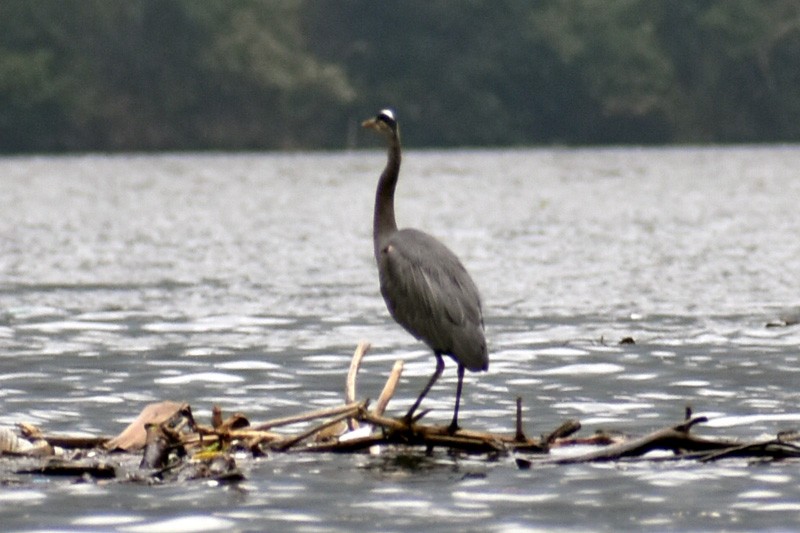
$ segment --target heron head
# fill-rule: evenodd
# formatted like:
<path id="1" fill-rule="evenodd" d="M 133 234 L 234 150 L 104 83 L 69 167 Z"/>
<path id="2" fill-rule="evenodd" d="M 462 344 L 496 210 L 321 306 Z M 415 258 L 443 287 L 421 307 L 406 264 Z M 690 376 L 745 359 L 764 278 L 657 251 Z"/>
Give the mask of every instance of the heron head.
<path id="1" fill-rule="evenodd" d="M 398 126 L 393 111 L 387 108 L 381 111 L 373 118 L 366 120 L 362 123 L 362 127 L 373 129 L 384 134 L 397 134 Z"/>

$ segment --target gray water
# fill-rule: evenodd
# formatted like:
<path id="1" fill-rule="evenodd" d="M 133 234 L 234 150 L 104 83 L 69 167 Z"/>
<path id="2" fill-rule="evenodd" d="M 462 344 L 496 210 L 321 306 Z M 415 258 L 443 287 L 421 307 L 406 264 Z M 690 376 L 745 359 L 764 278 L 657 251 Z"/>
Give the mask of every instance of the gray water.
<path id="1" fill-rule="evenodd" d="M 406 360 L 405 374 L 389 412 L 403 413 L 433 370 L 432 355 L 389 319 L 377 288 L 370 229 L 374 189 L 385 155 L 378 152 L 201 155 L 12 157 L 0 161 L 0 427 L 29 421 L 49 432 L 115 435 L 149 402 L 170 399 L 190 402 L 197 418 L 208 421 L 213 403 L 256 421 L 342 403 L 344 379 L 353 350 L 360 339 L 373 343 L 359 376 L 359 396 L 376 397 L 395 359 Z M 407 152 L 396 199 L 398 222 L 436 234 L 458 253 L 482 291 L 491 359 L 489 373 L 466 375 L 461 423 L 467 428 L 513 432 L 514 398 L 523 396 L 527 433 L 545 433 L 570 417 L 582 421 L 584 436 L 600 428 L 638 434 L 680 421 L 687 403 L 711 421 L 696 430 L 702 435 L 753 438 L 800 426 L 800 326 L 766 328 L 767 323 L 800 310 L 800 147 L 712 148 Z M 421 459 L 414 469 L 387 456 L 279 455 L 242 463 L 247 480 L 233 488 L 200 482 L 160 487 L 125 484 L 77 484 L 42 477 L 0 489 L 0 514 L 4 530 L 64 529 L 141 531 L 260 530 L 335 531 L 489 531 L 578 529 L 741 530 L 800 528 L 800 464 L 757 465 L 746 462 L 576 465 L 518 470 L 513 459 L 453 458 L 443 454 Z M 425 403 L 429 422 L 449 422 L 456 373 L 451 363 Z M 617 344 L 624 336 L 635 338 L 635 345 Z"/>

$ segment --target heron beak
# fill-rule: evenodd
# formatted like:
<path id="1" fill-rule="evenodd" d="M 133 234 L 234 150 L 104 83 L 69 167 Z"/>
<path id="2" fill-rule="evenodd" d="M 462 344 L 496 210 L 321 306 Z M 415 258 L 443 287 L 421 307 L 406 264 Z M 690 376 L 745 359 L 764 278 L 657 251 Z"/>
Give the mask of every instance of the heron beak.
<path id="1" fill-rule="evenodd" d="M 372 129 L 378 129 L 378 121 L 374 118 L 369 118 L 371 119 L 364 120 L 361 125 L 362 127 Z"/>

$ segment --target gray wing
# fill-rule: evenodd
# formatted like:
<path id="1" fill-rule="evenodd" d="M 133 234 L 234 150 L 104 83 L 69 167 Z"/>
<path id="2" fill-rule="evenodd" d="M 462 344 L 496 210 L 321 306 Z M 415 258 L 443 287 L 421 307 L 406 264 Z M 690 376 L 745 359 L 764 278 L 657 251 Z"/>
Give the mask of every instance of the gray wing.
<path id="1" fill-rule="evenodd" d="M 452 356 L 470 370 L 485 370 L 489 364 L 483 329 L 483 322 L 479 292 L 475 284 L 455 254 L 433 237 L 417 230 L 405 229 L 394 233 L 381 247 L 378 261 L 381 289 L 388 308 L 395 320 L 416 337 L 425 342 L 434 350 Z"/>

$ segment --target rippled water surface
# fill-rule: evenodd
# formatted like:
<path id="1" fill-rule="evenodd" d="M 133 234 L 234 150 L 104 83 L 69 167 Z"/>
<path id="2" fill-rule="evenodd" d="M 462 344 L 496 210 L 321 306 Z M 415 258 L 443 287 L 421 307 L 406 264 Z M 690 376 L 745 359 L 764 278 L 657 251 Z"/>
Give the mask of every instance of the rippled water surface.
<path id="1" fill-rule="evenodd" d="M 148 402 L 171 399 L 190 402 L 197 417 L 206 420 L 214 403 L 256 421 L 340 403 L 352 350 L 362 338 L 373 343 L 359 377 L 359 394 L 375 398 L 396 358 L 406 359 L 405 374 L 390 411 L 402 413 L 434 369 L 431 354 L 390 320 L 377 289 L 370 228 L 374 188 L 385 158 L 379 151 L 339 154 L 292 154 L 32 157 L 0 159 L 0 427 L 28 421 L 52 432 L 116 435 Z M 461 424 L 476 429 L 512 432 L 515 397 L 523 396 L 528 433 L 546 433 L 568 417 L 581 419 L 584 435 L 601 428 L 641 433 L 681 420 L 685 404 L 712 420 L 697 430 L 708 436 L 757 437 L 800 426 L 800 325 L 766 328 L 767 323 L 797 318 L 800 304 L 800 149 L 796 147 L 407 152 L 397 196 L 398 221 L 436 234 L 458 253 L 482 290 L 491 360 L 488 374 L 467 374 Z M 518 470 L 513 459 L 430 457 L 398 457 L 277 455 L 244 464 L 247 481 L 237 487 L 74 484 L 44 478 L 0 489 L 3 529 L 63 529 L 144 531 L 253 530 L 510 531 L 520 529 L 791 529 L 800 527 L 800 464 L 751 465 L 744 462 L 564 466 Z M 456 375 L 451 364 L 425 403 L 430 421 L 449 421 Z"/>

